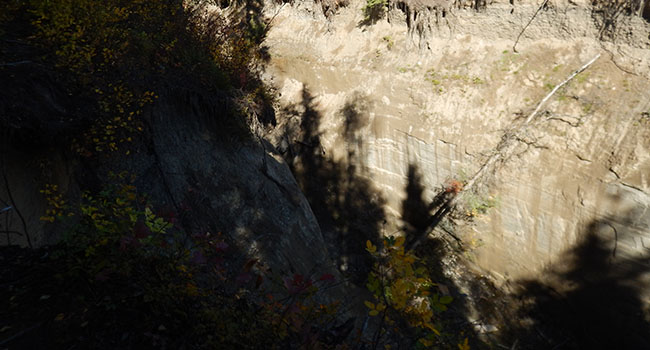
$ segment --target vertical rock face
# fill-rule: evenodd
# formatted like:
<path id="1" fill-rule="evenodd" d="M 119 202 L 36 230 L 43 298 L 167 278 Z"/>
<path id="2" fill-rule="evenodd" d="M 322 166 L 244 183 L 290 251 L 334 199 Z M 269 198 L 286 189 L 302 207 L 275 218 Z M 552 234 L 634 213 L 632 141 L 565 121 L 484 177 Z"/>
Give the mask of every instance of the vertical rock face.
<path id="1" fill-rule="evenodd" d="M 233 256 L 254 258 L 266 269 L 269 276 L 279 277 L 331 273 L 340 280 L 326 249 L 322 234 L 308 203 L 283 159 L 274 153 L 270 145 L 263 146 L 254 138 L 232 135 L 232 131 L 222 130 L 225 118 L 233 113 L 226 100 L 211 100 L 200 94 L 182 89 L 171 89 L 152 106 L 148 126 L 141 137 L 147 141 L 134 143 L 130 157 L 116 156 L 114 160 L 104 154 L 88 165 L 54 146 L 38 154 L 33 150 L 16 150 L 16 145 L 4 144 L 2 163 L 6 167 L 8 186 L 0 185 L 0 210 L 11 207 L 8 211 L 1 212 L 1 244 L 14 244 L 27 245 L 26 230 L 34 247 L 55 243 L 60 238 L 38 218 L 45 213 L 46 205 L 43 195 L 39 193 L 45 182 L 58 185 L 59 192 L 65 194 L 67 202 L 78 200 L 79 189 L 100 188 L 102 181 L 110 172 L 126 171 L 137 176 L 135 184 L 139 192 L 147 195 L 155 209 L 175 213 L 187 234 L 222 233 L 239 253 Z M 327 297 L 336 297 L 338 288 L 334 288 Z M 25 96 L 38 96 L 38 91 L 31 91 Z M 10 235 L 4 231 L 17 232 Z"/>
<path id="2" fill-rule="evenodd" d="M 284 277 L 299 273 L 303 274 L 332 272 L 332 264 L 324 248 L 325 244 L 320 229 L 304 196 L 283 159 L 254 140 L 229 140 L 230 134 L 219 129 L 219 122 L 214 123 L 210 120 L 222 118 L 224 112 L 214 108 L 220 104 L 206 101 L 190 93 L 185 95 L 173 93 L 153 107 L 151 125 L 151 139 L 153 144 L 149 157 L 136 158 L 133 166 L 143 169 L 140 173 L 149 174 L 158 179 L 147 192 L 155 194 L 158 202 L 174 207 L 188 206 L 187 229 L 193 232 L 221 232 L 229 236 L 246 256 L 257 258 L 275 273 Z M 147 187 L 147 178 L 139 179 L 143 187 Z"/>
<path id="3" fill-rule="evenodd" d="M 498 203 L 463 233 L 467 241 L 478 242 L 472 253 L 478 266 L 503 279 L 519 279 L 537 274 L 589 234 L 598 234 L 616 261 L 634 261 L 647 267 L 650 244 L 650 25 L 639 16 L 620 16 L 606 38 L 598 14 L 586 1 L 552 1 L 540 11 L 520 38 L 516 53 L 511 49 L 518 35 L 540 6 L 535 2 L 492 1 L 478 11 L 470 7 L 446 7 L 450 2 L 406 2 L 389 12 L 388 19 L 371 26 L 363 26 L 360 2 L 353 2 L 326 23 L 322 18 L 288 6 L 279 9 L 267 39 L 272 59 L 266 76 L 280 91 L 283 106 L 301 104 L 304 89 L 311 91 L 310 103 L 320 118 L 318 133 L 323 152 L 333 160 L 348 160 L 352 148 L 358 176 L 368 179 L 377 189 L 390 222 L 400 225 L 408 186 L 412 184 L 415 168 L 426 199 L 431 199 L 436 189 L 450 181 L 468 179 L 491 154 L 501 138 L 535 109 L 538 103 L 558 84 L 599 52 L 603 57 L 559 91 L 544 106 L 525 136 L 520 138 L 515 152 L 484 181 L 484 191 L 468 199 L 467 207 L 475 209 Z M 349 106 L 361 106 L 353 143 L 344 137 Z M 285 131 L 299 128 L 295 113 L 278 122 Z M 290 152 L 294 137 L 275 137 Z"/>

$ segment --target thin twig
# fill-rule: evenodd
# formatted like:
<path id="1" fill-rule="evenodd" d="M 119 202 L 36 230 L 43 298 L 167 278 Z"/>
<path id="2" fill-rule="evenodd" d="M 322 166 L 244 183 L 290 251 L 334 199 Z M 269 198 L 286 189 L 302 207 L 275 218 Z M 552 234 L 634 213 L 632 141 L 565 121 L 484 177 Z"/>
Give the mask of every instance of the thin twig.
<path id="1" fill-rule="evenodd" d="M 497 146 L 494 153 L 489 158 L 459 192 L 454 194 L 444 203 L 440 207 L 432 217 L 432 221 L 422 233 L 406 247 L 408 251 L 418 246 L 433 230 L 451 210 L 462 196 L 474 187 L 480 178 L 491 169 L 497 161 L 508 158 L 507 156 L 512 152 L 516 145 L 517 136 L 529 126 L 544 104 L 561 88 L 582 72 L 592 65 L 602 54 L 599 53 L 587 63 L 572 73 L 569 77 L 559 84 L 548 94 L 542 99 L 535 109 L 516 130 L 506 132 Z"/>
<path id="2" fill-rule="evenodd" d="M 520 38 L 524 32 L 532 22 L 537 15 L 546 4 L 547 4 L 548 0 L 545 0 L 540 6 L 519 34 L 513 46 L 513 50 L 516 54 L 517 53 L 516 46 Z"/>
<path id="3" fill-rule="evenodd" d="M 267 27 L 270 26 L 273 21 L 278 15 L 283 8 L 288 4 L 286 3 L 284 3 L 276 12 L 272 17 L 266 24 Z"/>
<path id="4" fill-rule="evenodd" d="M 513 344 L 511 348 L 509 349 L 512 350 L 516 350 L 518 343 L 519 339 L 516 339 Z"/>
<path id="5" fill-rule="evenodd" d="M 604 42 L 600 41 L 599 42 L 599 43 L 602 49 L 608 53 L 610 57 L 610 61 L 614 64 L 614 66 L 623 72 L 632 75 L 643 78 L 647 80 L 648 80 L 648 77 L 646 76 L 641 75 L 630 70 L 622 66 L 615 60 L 615 56 L 614 52 L 605 47 Z M 621 52 L 620 48 L 616 47 L 619 55 L 624 58 L 625 54 Z"/>
<path id="6" fill-rule="evenodd" d="M 18 338 L 35 329 L 41 326 L 42 322 L 40 322 L 35 325 L 23 330 L 12 336 L 0 342 L 0 346 L 2 346 L 17 338 Z"/>
<path id="7" fill-rule="evenodd" d="M 520 128 L 523 128 L 530 124 L 533 119 L 541 109 L 542 107 L 556 92 L 579 74 L 585 70 L 595 62 L 602 54 L 599 53 L 587 63 L 574 72 L 566 79 L 555 87 L 550 93 L 545 96 L 530 115 L 526 119 Z M 473 187 L 478 179 L 500 158 L 503 157 L 503 152 L 498 151 L 508 151 L 512 138 L 504 138 L 497 147 L 497 151 L 490 158 L 468 182 L 461 193 L 465 192 Z M 461 196 L 456 196 L 453 200 Z"/>
<path id="8" fill-rule="evenodd" d="M 24 60 L 23 61 L 11 62 L 6 63 L 2 63 L 1 62 L 0 67 L 7 66 L 16 66 L 25 64 L 29 64 L 33 63 L 32 61 Z"/>
<path id="9" fill-rule="evenodd" d="M 27 241 L 29 248 L 33 248 L 30 236 L 28 233 L 27 226 L 26 222 L 22 214 L 18 208 L 12 194 L 8 179 L 6 172 L 6 160 L 2 165 L 2 175 L 4 183 L 5 189 L 9 198 L 9 200 L 16 213 L 20 219 L 23 227 L 23 231 Z"/>

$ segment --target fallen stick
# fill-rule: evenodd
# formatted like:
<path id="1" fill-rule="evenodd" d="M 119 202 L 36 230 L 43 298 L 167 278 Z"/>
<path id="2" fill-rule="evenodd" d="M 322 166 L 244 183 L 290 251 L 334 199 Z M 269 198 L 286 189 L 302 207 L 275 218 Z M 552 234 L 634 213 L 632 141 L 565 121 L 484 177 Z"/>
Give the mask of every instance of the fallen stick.
<path id="1" fill-rule="evenodd" d="M 555 87 L 538 105 L 536 109 L 532 112 L 526 120 L 524 124 L 528 124 L 534 117 L 539 111 L 544 103 L 548 101 L 556 92 L 579 74 L 585 70 L 595 62 L 601 55 L 600 53 L 593 58 L 588 62 L 577 70 L 572 73 L 569 77 Z"/>
<path id="2" fill-rule="evenodd" d="M 474 187 L 478 181 L 497 161 L 506 157 L 513 149 L 516 144 L 516 135 L 529 126 L 544 104 L 561 88 L 582 72 L 592 65 L 601 55 L 600 53 L 593 58 L 581 67 L 575 71 L 566 79 L 559 84 L 539 102 L 535 109 L 525 120 L 519 127 L 517 131 L 509 134 L 507 132 L 496 147 L 496 150 L 459 192 L 452 196 L 443 204 L 439 208 L 432 216 L 433 221 L 427 227 L 422 234 L 408 244 L 407 250 L 415 249 L 433 230 L 451 210 L 462 196 Z"/>

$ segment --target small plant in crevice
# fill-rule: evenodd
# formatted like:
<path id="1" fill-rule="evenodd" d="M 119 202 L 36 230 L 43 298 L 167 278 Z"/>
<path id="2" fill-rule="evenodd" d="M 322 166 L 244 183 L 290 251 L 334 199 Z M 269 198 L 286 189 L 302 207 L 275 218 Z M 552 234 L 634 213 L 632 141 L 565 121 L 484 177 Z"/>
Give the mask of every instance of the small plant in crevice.
<path id="1" fill-rule="evenodd" d="M 486 213 L 490 209 L 498 206 L 498 199 L 494 196 L 490 194 L 485 194 L 479 193 L 472 192 L 464 194 L 461 206 L 461 211 L 467 219 L 472 219 Z"/>
<path id="2" fill-rule="evenodd" d="M 393 38 L 390 36 L 385 36 L 381 39 L 386 43 L 387 47 L 387 49 L 390 50 L 392 49 L 395 43 L 394 42 Z"/>
<path id="3" fill-rule="evenodd" d="M 462 197 L 455 210 L 454 215 L 456 218 L 472 220 L 487 212 L 490 209 L 499 206 L 499 200 L 497 196 L 493 194 L 487 193 L 487 189 L 484 188 L 474 189 L 470 191 L 464 191 Z M 444 187 L 447 192 L 451 191 L 455 193 L 460 193 L 463 189 L 464 185 L 468 182 L 470 176 L 465 169 L 460 169 L 458 172 L 457 178 L 448 180 Z"/>

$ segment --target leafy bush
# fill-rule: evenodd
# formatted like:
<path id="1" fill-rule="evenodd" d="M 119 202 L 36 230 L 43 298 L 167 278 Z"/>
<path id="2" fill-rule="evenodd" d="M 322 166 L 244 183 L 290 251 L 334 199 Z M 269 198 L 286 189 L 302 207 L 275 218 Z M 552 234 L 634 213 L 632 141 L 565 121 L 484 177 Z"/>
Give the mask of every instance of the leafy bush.
<path id="1" fill-rule="evenodd" d="M 71 148 L 79 154 L 88 157 L 103 152 L 118 152 L 129 155 L 130 144 L 144 128 L 142 121 L 146 108 L 171 87 L 193 88 L 199 85 L 199 91 L 207 93 L 217 90 L 241 89 L 253 93 L 255 100 L 267 102 L 266 96 L 257 92 L 265 90 L 253 69 L 262 60 L 262 50 L 258 47 L 266 32 L 265 24 L 244 16 L 234 16 L 229 20 L 209 9 L 207 0 L 188 1 L 178 0 L 108 0 L 99 2 L 88 0 L 30 0 L 3 2 L 0 6 L 0 33 L 12 40 L 0 41 L 1 46 L 9 42 L 22 44 L 20 51 L 2 50 L 0 59 L 36 64 L 58 81 L 69 96 L 74 96 L 82 106 L 71 108 L 65 119 L 66 123 L 77 125 L 79 132 L 69 136 L 72 141 Z M 240 127 L 241 122 L 222 118 L 220 125 Z M 23 45 L 29 45 L 31 50 L 24 50 Z M 240 115 L 234 110 L 232 115 Z"/>
<path id="2" fill-rule="evenodd" d="M 228 251 L 230 246 L 220 234 L 190 234 L 180 229 L 178 213 L 168 212 L 158 214 L 143 196 L 139 195 L 126 173 L 111 176 L 111 183 L 97 193 L 84 193 L 78 205 L 66 203 L 56 187 L 51 185 L 43 191 L 52 207 L 42 220 L 59 222 L 67 229 L 61 242 L 52 248 L 30 271 L 43 269 L 43 273 L 25 275 L 13 289 L 9 314 L 17 328 L 39 322 L 44 323 L 43 341 L 54 347 L 111 348 L 250 348 L 323 347 L 326 332 L 337 319 L 339 312 L 338 304 L 320 304 L 314 298 L 324 286 L 330 286 L 335 277 L 327 273 L 315 278 L 298 274 L 276 279 L 259 267 L 256 259 L 247 260 L 243 265 L 238 262 L 241 257 Z M 43 295 L 48 296 L 35 306 L 32 301 Z M 38 308 L 39 312 L 30 312 L 31 308 Z M 28 341 L 25 347 L 36 346 Z"/>
<path id="3" fill-rule="evenodd" d="M 408 326 L 416 328 L 419 335 L 418 342 L 419 346 L 427 347 L 434 344 L 436 335 L 441 335 L 435 325 L 434 314 L 445 311 L 448 304 L 452 302 L 452 297 L 435 293 L 432 289 L 435 285 L 429 278 L 426 267 L 416 265 L 417 257 L 410 251 L 406 251 L 404 247 L 405 237 L 400 237 L 384 237 L 382 242 L 383 248 L 379 249 L 369 241 L 366 242 L 366 249 L 376 260 L 374 267 L 368 278 L 367 288 L 374 296 L 374 302 L 366 301 L 366 306 L 370 309 L 369 316 L 381 316 L 380 326 L 374 338 L 375 344 L 380 341 L 385 332 L 386 323 L 393 328 L 397 326 L 397 320 L 405 320 Z"/>

